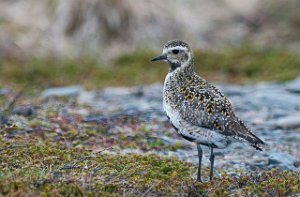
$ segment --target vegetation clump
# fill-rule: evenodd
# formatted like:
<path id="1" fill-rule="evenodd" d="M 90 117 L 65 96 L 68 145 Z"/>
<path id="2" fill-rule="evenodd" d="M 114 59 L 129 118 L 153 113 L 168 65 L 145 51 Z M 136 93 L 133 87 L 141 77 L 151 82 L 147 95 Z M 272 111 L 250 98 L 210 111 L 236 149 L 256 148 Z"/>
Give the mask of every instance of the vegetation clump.
<path id="1" fill-rule="evenodd" d="M 167 65 L 155 65 L 150 61 L 157 53 L 145 51 L 122 55 L 109 63 L 104 64 L 92 58 L 88 58 L 84 57 L 76 59 L 59 60 L 55 59 L 30 59 L 26 61 L 8 60 L 0 62 L 0 73 L 2 73 L 0 84 L 8 86 L 25 88 L 32 87 L 40 89 L 52 86 L 60 86 L 77 84 L 81 84 L 90 89 L 101 88 L 109 86 L 127 86 L 144 84 L 148 84 L 156 82 L 162 82 L 168 69 Z M 225 49 L 221 51 L 205 50 L 195 51 L 196 67 L 197 72 L 205 78 L 211 81 L 219 82 L 240 83 L 251 83 L 259 81 L 276 80 L 285 81 L 295 78 L 300 72 L 300 56 L 284 51 L 273 49 L 261 49 L 247 45 L 242 46 Z"/>
<path id="2" fill-rule="evenodd" d="M 149 154 L 144 155 L 128 154 L 113 154 L 110 152 L 102 152 L 94 154 L 83 148 L 68 147 L 59 143 L 38 142 L 33 140 L 26 143 L 20 139 L 7 142 L 1 141 L 0 151 L 1 155 L 0 194 L 15 196 L 27 194 L 28 195 L 49 195 L 53 194 L 60 195 L 95 195 L 99 194 L 120 196 L 124 195 L 128 196 L 155 195 L 182 195 L 197 196 L 201 195 L 208 196 L 214 195 L 219 196 L 225 196 L 231 194 L 252 196 L 250 195 L 284 196 L 294 194 L 300 191 L 300 176 L 299 172 L 280 171 L 275 169 L 257 174 L 241 174 L 235 177 L 222 172 L 221 177 L 215 179 L 211 182 L 199 183 L 195 181 L 196 166 L 173 158 L 165 158 Z M 208 170 L 204 170 L 206 176 L 208 176 Z"/>
<path id="3" fill-rule="evenodd" d="M 216 177 L 212 182 L 208 182 L 208 174 L 209 170 L 205 168 L 203 172 L 207 179 L 204 183 L 196 182 L 196 176 L 197 168 L 194 164 L 185 162 L 172 157 L 163 157 L 149 153 L 149 151 L 167 149 L 167 145 L 148 135 L 154 132 L 147 130 L 144 125 L 132 125 L 129 136 L 126 131 L 120 132 L 104 129 L 92 122 L 84 122 L 80 116 L 76 115 L 66 117 L 57 111 L 60 109 L 40 110 L 35 117 L 27 118 L 19 117 L 18 124 L 1 125 L 0 152 L 0 195 L 18 196 L 26 194 L 30 196 L 43 195 L 52 195 L 63 196 L 76 195 L 96 196 L 100 194 L 107 196 L 164 196 L 168 195 L 197 196 L 257 195 L 280 196 L 292 195 L 300 192 L 300 172 L 280 171 L 276 169 L 254 173 L 238 173 L 234 176 L 229 174 L 225 171 L 220 171 L 220 177 Z M 140 149 L 144 154 L 125 154 L 122 150 L 127 148 Z M 176 144 L 169 150 L 175 150 L 179 147 L 184 148 L 181 144 Z"/>

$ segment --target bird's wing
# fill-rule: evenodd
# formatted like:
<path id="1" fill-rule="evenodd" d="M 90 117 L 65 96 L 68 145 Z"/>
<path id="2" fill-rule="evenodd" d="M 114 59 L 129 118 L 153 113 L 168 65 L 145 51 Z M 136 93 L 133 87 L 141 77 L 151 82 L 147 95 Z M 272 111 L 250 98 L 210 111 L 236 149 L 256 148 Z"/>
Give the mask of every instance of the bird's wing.
<path id="1" fill-rule="evenodd" d="M 181 117 L 186 121 L 194 125 L 206 128 L 227 136 L 230 136 L 237 139 L 244 140 L 248 141 L 250 144 L 259 149 L 258 144 L 263 144 L 265 143 L 261 140 L 250 131 L 241 120 L 236 117 L 233 111 L 230 103 L 228 99 L 214 86 L 207 82 L 203 79 L 197 76 L 193 81 L 185 86 L 180 87 L 181 100 L 179 110 Z"/>

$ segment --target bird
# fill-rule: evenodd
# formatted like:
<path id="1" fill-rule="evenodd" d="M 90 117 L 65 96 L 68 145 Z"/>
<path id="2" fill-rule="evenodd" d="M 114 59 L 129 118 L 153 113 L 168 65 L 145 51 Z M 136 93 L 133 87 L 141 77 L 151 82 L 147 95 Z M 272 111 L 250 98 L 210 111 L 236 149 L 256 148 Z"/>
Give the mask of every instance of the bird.
<path id="1" fill-rule="evenodd" d="M 164 45 L 162 54 L 152 59 L 152 61 L 166 61 L 169 65 L 169 70 L 164 81 L 163 92 L 163 107 L 171 124 L 180 136 L 189 141 L 196 143 L 199 161 L 197 175 L 197 181 L 202 182 L 201 173 L 202 158 L 203 154 L 202 145 L 209 147 L 210 151 L 210 172 L 209 177 L 211 182 L 213 179 L 213 170 L 215 157 L 214 154 L 214 148 L 221 149 L 228 147 L 232 142 L 242 142 L 247 143 L 261 152 L 265 142 L 259 138 L 247 127 L 243 121 L 238 118 L 234 112 L 230 102 L 221 91 L 196 73 L 194 67 L 194 60 L 193 53 L 190 47 L 187 43 L 180 40 L 173 40 L 168 42 Z"/>

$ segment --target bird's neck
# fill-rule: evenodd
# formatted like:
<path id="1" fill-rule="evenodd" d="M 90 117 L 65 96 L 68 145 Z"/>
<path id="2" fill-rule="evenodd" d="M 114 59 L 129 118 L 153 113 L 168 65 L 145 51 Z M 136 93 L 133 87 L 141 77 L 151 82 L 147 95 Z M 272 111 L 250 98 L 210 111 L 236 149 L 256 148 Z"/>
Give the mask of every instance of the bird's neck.
<path id="1" fill-rule="evenodd" d="M 183 72 L 188 75 L 193 75 L 194 73 L 194 59 L 192 56 L 191 58 L 187 63 L 187 65 L 184 65 L 183 68 Z"/>
<path id="2" fill-rule="evenodd" d="M 174 65 L 176 64 L 172 65 L 171 63 L 170 67 L 169 72 L 170 73 L 177 75 L 185 75 L 185 76 L 189 75 L 193 75 L 194 73 L 194 60 L 192 57 L 190 60 L 180 65 Z"/>

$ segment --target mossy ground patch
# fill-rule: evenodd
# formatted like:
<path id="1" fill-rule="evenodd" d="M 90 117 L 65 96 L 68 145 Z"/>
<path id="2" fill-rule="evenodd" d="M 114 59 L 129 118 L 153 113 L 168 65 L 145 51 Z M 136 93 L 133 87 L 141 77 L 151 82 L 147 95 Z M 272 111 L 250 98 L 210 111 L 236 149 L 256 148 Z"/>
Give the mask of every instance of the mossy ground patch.
<path id="1" fill-rule="evenodd" d="M 162 62 L 158 64 L 149 61 L 156 55 L 154 52 L 137 52 L 130 54 L 125 54 L 108 63 L 102 63 L 91 58 L 84 57 L 75 59 L 64 59 L 64 60 L 32 58 L 26 61 L 8 60 L 0 62 L 0 67 L 1 77 L 0 81 L 1 87 L 11 87 L 25 89 L 41 89 L 54 86 L 59 86 L 80 84 L 89 89 L 97 89 L 109 86 L 126 86 L 148 84 L 156 82 L 162 83 L 168 70 L 168 65 Z M 292 54 L 288 52 L 274 49 L 260 49 L 247 45 L 243 45 L 239 47 L 224 49 L 222 51 L 204 50 L 194 52 L 195 56 L 196 69 L 199 74 L 210 81 L 222 83 L 254 83 L 259 81 L 276 80 L 283 81 L 292 79 L 296 77 L 300 74 L 300 57 L 296 54 Z"/>

